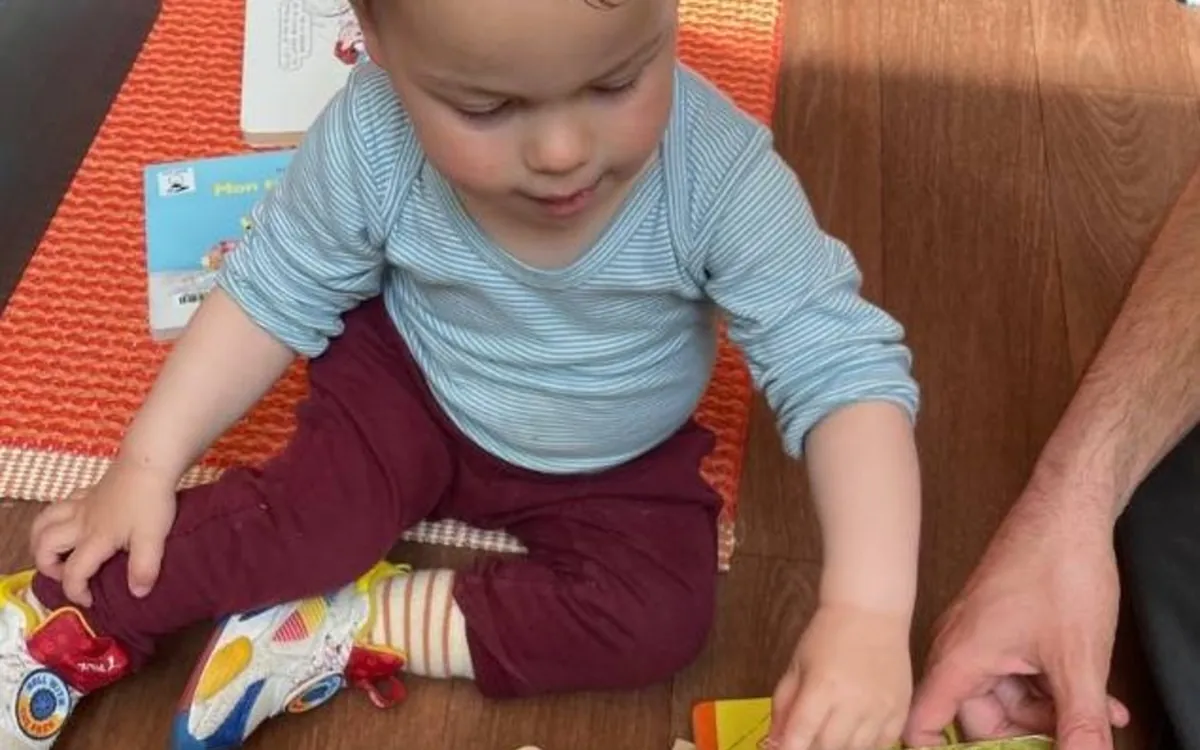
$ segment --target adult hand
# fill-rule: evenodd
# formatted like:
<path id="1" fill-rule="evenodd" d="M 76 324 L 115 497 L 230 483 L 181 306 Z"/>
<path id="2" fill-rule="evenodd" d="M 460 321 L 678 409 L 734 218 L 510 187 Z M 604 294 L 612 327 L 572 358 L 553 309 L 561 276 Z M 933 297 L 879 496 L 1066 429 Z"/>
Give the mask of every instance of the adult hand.
<path id="1" fill-rule="evenodd" d="M 1077 515 L 1067 512 L 1068 507 L 1099 508 L 1103 506 L 1030 487 L 1001 525 L 975 572 L 939 622 L 925 677 L 916 690 L 903 740 L 912 747 L 941 744 L 940 732 L 957 717 L 967 738 L 976 739 L 1039 733 L 1054 735 L 1061 750 L 1112 750 L 1112 725 L 1123 726 L 1129 721 L 1128 709 L 1107 694 L 1106 686 L 1117 620 L 1119 589 L 1110 518 L 1090 510 Z"/>

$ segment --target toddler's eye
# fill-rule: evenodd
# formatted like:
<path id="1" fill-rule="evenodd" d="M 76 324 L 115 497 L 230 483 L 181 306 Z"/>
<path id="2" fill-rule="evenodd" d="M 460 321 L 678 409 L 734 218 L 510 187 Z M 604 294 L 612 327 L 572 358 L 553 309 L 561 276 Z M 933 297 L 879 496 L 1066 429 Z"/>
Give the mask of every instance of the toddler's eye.
<path id="1" fill-rule="evenodd" d="M 639 75 L 635 77 L 618 82 L 593 85 L 593 90 L 602 95 L 611 95 L 624 93 L 632 89 L 636 84 L 639 79 Z"/>
<path id="2" fill-rule="evenodd" d="M 481 107 L 456 107 L 457 112 L 466 119 L 478 121 L 492 119 L 506 112 L 509 108 L 510 102 L 501 102 Z"/>

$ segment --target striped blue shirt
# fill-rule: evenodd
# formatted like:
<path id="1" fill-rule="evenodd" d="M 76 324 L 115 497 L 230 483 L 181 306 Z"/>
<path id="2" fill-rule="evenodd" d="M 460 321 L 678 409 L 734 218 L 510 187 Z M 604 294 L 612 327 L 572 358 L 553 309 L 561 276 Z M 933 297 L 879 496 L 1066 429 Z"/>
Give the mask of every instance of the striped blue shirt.
<path id="1" fill-rule="evenodd" d="M 382 71 L 370 65 L 360 68 L 313 125 L 284 179 L 252 214 L 253 229 L 240 249 L 228 256 L 218 281 L 256 322 L 303 356 L 318 357 L 342 330 L 342 313 L 379 294 L 450 420 L 482 448 L 513 464 L 548 473 L 588 472 L 626 462 L 666 439 L 692 415 L 712 373 L 718 316 L 723 316 L 776 416 L 786 450 L 799 457 L 809 428 L 833 409 L 864 400 L 890 400 L 915 416 L 919 396 L 899 323 L 860 296 L 861 273 L 846 246 L 820 229 L 795 174 L 773 149 L 771 134 L 692 70 L 678 66 L 672 111 L 658 156 L 597 242 L 569 267 L 551 270 L 528 267 L 491 242 L 462 209 L 451 188 L 425 159 L 407 115 Z"/>

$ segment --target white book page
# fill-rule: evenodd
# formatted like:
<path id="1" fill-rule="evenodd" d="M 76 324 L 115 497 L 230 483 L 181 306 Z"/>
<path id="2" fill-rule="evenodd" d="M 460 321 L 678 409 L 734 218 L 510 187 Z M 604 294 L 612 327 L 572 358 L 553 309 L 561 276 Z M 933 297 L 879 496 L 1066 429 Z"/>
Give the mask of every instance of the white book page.
<path id="1" fill-rule="evenodd" d="M 241 126 L 247 140 L 254 143 L 287 145 L 294 142 L 306 131 L 331 98 L 346 82 L 353 65 L 364 57 L 360 30 L 346 0 L 246 0 L 245 37 L 241 117 Z"/>

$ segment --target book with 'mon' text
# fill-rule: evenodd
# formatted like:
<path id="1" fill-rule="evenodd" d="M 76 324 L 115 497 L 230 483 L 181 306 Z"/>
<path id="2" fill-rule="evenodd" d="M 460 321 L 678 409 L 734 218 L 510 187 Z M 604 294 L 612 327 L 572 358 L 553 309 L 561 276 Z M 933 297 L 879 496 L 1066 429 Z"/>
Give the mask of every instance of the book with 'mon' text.
<path id="1" fill-rule="evenodd" d="M 152 338 L 161 341 L 178 337 L 212 287 L 225 255 L 236 250 L 251 227 L 252 208 L 283 178 L 294 152 L 289 149 L 148 165 L 144 171 L 145 246 L 148 292 L 148 323 Z"/>

